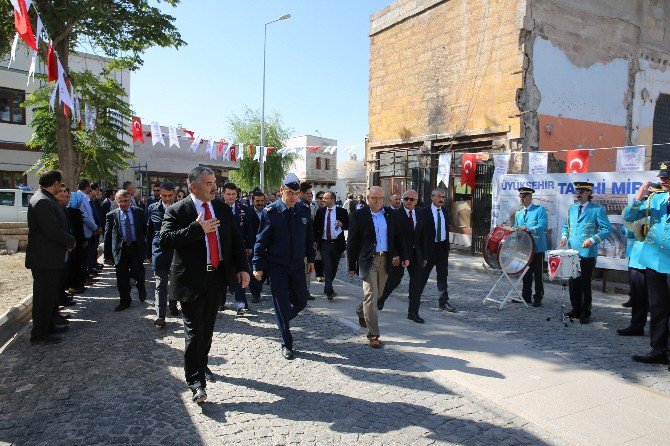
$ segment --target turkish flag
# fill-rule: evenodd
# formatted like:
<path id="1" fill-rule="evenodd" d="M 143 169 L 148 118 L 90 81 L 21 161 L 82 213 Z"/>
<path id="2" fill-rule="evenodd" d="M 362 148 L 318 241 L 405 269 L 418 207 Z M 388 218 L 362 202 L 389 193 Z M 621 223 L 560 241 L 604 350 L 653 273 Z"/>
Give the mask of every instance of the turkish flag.
<path id="1" fill-rule="evenodd" d="M 462 166 L 461 183 L 469 185 L 473 190 L 475 187 L 476 167 L 477 153 L 470 153 L 468 154 L 463 154 L 462 159 Z"/>
<path id="2" fill-rule="evenodd" d="M 580 149 L 582 150 L 569 150 L 567 153 L 566 173 L 588 173 L 588 165 L 590 153 L 590 150 Z"/>
<path id="3" fill-rule="evenodd" d="M 312 146 L 308 147 L 308 150 L 311 151 L 315 151 L 319 149 L 321 147 L 319 146 Z"/>
<path id="4" fill-rule="evenodd" d="M 237 159 L 236 148 L 233 144 L 230 148 L 230 160 L 234 162 Z"/>
<path id="5" fill-rule="evenodd" d="M 220 154 L 222 153 L 226 144 L 225 140 L 221 140 L 218 146 L 217 153 Z"/>
<path id="6" fill-rule="evenodd" d="M 549 274 L 550 278 L 554 278 L 555 277 L 561 262 L 561 258 L 557 256 L 549 256 L 548 258 Z"/>
<path id="7" fill-rule="evenodd" d="M 52 44 L 49 44 L 48 48 L 47 57 L 47 82 L 56 81 L 58 78 L 58 74 L 57 61 L 55 53 Z"/>
<path id="8" fill-rule="evenodd" d="M 249 156 L 253 156 L 253 148 L 254 148 L 253 144 L 249 144 L 248 148 L 248 152 Z"/>
<path id="9" fill-rule="evenodd" d="M 138 140 L 144 143 L 144 136 L 142 130 L 142 126 L 141 119 L 138 117 L 133 117 L 132 120 L 132 130 L 133 142 L 137 141 Z"/>
<path id="10" fill-rule="evenodd" d="M 182 129 L 183 133 L 189 135 L 190 139 L 190 140 L 194 140 L 194 131 L 190 131 L 185 129 Z"/>
<path id="11" fill-rule="evenodd" d="M 19 9 L 14 8 L 14 18 L 16 31 L 24 42 L 35 51 L 37 51 L 37 46 L 34 34 L 33 33 L 31 24 L 26 5 L 25 0 L 17 0 Z"/>
<path id="12" fill-rule="evenodd" d="M 273 150 L 276 150 L 276 147 L 272 146 L 268 147 L 267 148 L 267 152 L 268 156 Z"/>

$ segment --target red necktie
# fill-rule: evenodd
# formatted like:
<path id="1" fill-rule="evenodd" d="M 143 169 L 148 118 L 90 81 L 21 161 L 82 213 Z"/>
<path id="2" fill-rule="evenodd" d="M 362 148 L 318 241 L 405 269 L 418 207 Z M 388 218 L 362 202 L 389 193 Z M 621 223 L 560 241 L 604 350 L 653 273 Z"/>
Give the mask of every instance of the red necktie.
<path id="1" fill-rule="evenodd" d="M 409 212 L 409 218 L 411 225 L 412 229 L 416 228 L 414 226 L 414 221 L 412 211 L 411 209 Z"/>
<path id="2" fill-rule="evenodd" d="M 206 234 L 207 236 L 209 247 L 209 260 L 211 265 L 215 268 L 217 268 L 220 262 L 218 241 L 217 236 L 215 231 Z M 212 219 L 212 214 L 209 206 L 207 203 L 203 203 L 203 206 L 205 214 L 205 219 L 208 220 Z"/>
<path id="3" fill-rule="evenodd" d="M 328 209 L 328 212 L 326 226 L 326 236 L 327 240 L 331 240 L 331 209 Z"/>

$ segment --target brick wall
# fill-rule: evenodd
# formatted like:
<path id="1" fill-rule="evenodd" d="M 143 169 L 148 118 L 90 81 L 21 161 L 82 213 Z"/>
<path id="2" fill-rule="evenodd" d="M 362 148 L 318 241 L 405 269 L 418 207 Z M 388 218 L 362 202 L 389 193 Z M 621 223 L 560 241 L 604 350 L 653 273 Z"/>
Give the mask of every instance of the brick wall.
<path id="1" fill-rule="evenodd" d="M 400 0 L 372 16 L 371 25 L 369 121 L 371 143 L 402 139 L 419 138 L 429 135 L 510 126 L 510 138 L 518 137 L 520 128 L 516 100 L 516 90 L 522 86 L 523 53 L 519 45 L 519 34 L 526 8 L 524 0 L 503 0 L 496 2 L 485 0 L 451 0 L 439 2 L 432 0 Z"/>

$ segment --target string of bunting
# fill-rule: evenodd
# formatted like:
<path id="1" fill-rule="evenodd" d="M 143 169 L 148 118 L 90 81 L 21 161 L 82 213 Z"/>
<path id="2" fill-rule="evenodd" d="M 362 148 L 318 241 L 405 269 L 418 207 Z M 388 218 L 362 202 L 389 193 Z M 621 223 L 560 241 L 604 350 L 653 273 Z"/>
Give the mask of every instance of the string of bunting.
<path id="1" fill-rule="evenodd" d="M 265 159 L 269 153 L 275 151 L 283 157 L 291 153 L 299 154 L 309 151 L 323 150 L 322 154 L 334 154 L 339 148 L 346 153 L 364 145 L 336 146 L 318 146 L 286 147 L 278 148 L 273 146 L 263 147 L 247 143 L 227 141 L 223 139 L 216 139 L 211 136 L 204 136 L 199 132 L 181 128 L 183 134 L 179 135 L 175 126 L 167 126 L 167 133 L 163 133 L 163 127 L 156 121 L 151 122 L 149 132 L 144 133 L 141 117 L 133 117 L 131 121 L 131 131 L 134 142 L 145 143 L 144 136 L 151 137 L 153 147 L 160 144 L 168 148 L 175 146 L 181 148 L 180 141 L 189 141 L 189 151 L 196 153 L 200 145 L 205 144 L 206 149 L 204 153 L 208 155 L 210 160 L 222 160 L 232 162 L 238 162 L 247 157 L 252 157 L 256 161 L 260 160 L 261 153 Z M 166 146 L 166 137 L 169 144 Z"/>

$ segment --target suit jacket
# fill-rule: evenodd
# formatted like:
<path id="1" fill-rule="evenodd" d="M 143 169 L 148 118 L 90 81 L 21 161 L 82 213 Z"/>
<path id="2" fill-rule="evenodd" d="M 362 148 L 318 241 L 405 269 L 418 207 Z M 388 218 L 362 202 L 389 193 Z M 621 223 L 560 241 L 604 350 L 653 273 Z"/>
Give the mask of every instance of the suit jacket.
<path id="1" fill-rule="evenodd" d="M 231 210 L 231 212 L 236 223 L 237 228 L 242 232 L 244 231 L 244 222 L 246 218 L 247 210 L 246 206 L 242 205 L 239 201 L 235 201 L 233 206 L 228 205 L 227 203 L 223 202 L 226 207 Z M 232 207 L 234 207 L 234 213 L 233 211 Z"/>
<path id="2" fill-rule="evenodd" d="M 173 249 L 164 249 L 160 246 L 159 239 L 159 235 L 163 221 L 165 211 L 162 202 L 158 201 L 148 206 L 147 218 L 146 241 L 147 257 L 151 257 L 154 270 L 170 270 L 173 254 Z"/>
<path id="3" fill-rule="evenodd" d="M 543 206 L 532 203 L 526 213 L 524 206 L 516 212 L 514 227 L 521 227 L 525 226 L 534 238 L 535 249 L 535 253 L 544 253 L 547 249 L 546 233 L 548 222 L 547 212 Z"/>
<path id="4" fill-rule="evenodd" d="M 348 271 L 358 271 L 358 275 L 362 278 L 366 277 L 369 272 L 373 262 L 376 251 L 376 233 L 369 206 L 366 206 L 353 213 L 350 223 L 348 237 L 346 246 L 348 266 Z M 384 207 L 384 216 L 386 220 L 387 227 L 388 263 L 387 267 L 390 268 L 392 258 L 397 256 L 401 257 L 401 261 L 409 259 L 403 243 L 397 221 L 397 216 L 393 210 L 389 207 Z"/>
<path id="5" fill-rule="evenodd" d="M 120 207 L 109 212 L 106 216 L 104 250 L 104 256 L 105 260 L 113 259 L 115 264 L 119 263 L 121 258 L 123 242 L 123 234 L 121 230 Z M 132 212 L 137 254 L 142 261 L 146 258 L 145 235 L 146 222 L 143 209 L 130 207 L 128 211 Z"/>
<path id="6" fill-rule="evenodd" d="M 75 238 L 70 233 L 66 216 L 53 195 L 47 191 L 41 189 L 34 193 L 30 200 L 27 213 L 28 225 L 28 243 L 26 251 L 25 266 L 29 269 L 45 269 L 50 270 L 65 268 L 66 248 L 75 248 Z"/>
<path id="7" fill-rule="evenodd" d="M 197 210 L 191 196 L 185 198 L 170 206 L 165 213 L 159 236 L 161 249 L 175 249 L 171 265 L 171 286 L 174 291 L 174 298 L 183 302 L 192 302 L 201 294 L 206 293 L 206 277 L 207 253 L 205 241 L 205 233 L 200 225 L 196 220 L 201 211 Z M 222 265 L 217 271 L 222 275 L 222 279 L 233 287 L 237 282 L 236 273 L 241 272 L 249 272 L 248 261 L 241 232 L 235 228 L 235 221 L 229 207 L 222 201 L 216 199 L 210 202 L 214 210 L 214 216 L 220 220 L 218 231 L 220 243 L 220 257 Z"/>
<path id="8" fill-rule="evenodd" d="M 256 213 L 255 209 L 251 205 L 245 215 L 244 226 L 245 249 L 252 249 L 253 251 L 260 224 L 260 219 Z"/>
<path id="9" fill-rule="evenodd" d="M 410 262 L 421 266 L 423 259 L 423 221 L 424 217 L 422 208 L 415 208 L 413 212 L 413 217 L 415 224 L 413 227 L 403 205 L 401 208 L 395 211 L 397 215 L 398 224 L 402 240 L 406 247 Z"/>
<path id="10" fill-rule="evenodd" d="M 101 207 L 101 212 L 104 222 L 105 217 L 111 210 L 113 200 L 107 198 L 102 202 Z"/>
<path id="11" fill-rule="evenodd" d="M 424 260 L 435 260 L 439 256 L 444 255 L 444 253 L 437 251 L 435 242 L 436 234 L 435 222 L 433 218 L 432 205 L 429 205 L 421 209 L 422 227 L 423 237 L 422 252 Z M 441 209 L 444 217 L 443 222 L 445 225 L 446 230 L 447 254 L 448 255 L 450 247 L 449 236 L 449 216 L 447 208 L 443 206 Z"/>
<path id="12" fill-rule="evenodd" d="M 82 213 L 79 209 L 75 208 L 69 208 L 67 207 L 63 209 L 69 224 L 69 229 L 71 234 L 75 237 L 77 249 L 82 248 L 86 241 L 84 233 L 83 224 L 83 217 Z"/>
<path id="13" fill-rule="evenodd" d="M 568 209 L 568 215 L 562 231 L 562 237 L 566 237 L 570 248 L 578 251 L 580 257 L 592 258 L 598 256 L 598 245 L 611 236 L 611 225 L 604 207 L 590 202 L 582 210 L 581 216 L 579 213 L 579 204 L 572 204 Z M 593 238 L 595 242 L 590 248 L 582 248 L 583 242 L 589 238 Z"/>
<path id="14" fill-rule="evenodd" d="M 99 228 L 103 228 L 105 223 L 104 222 L 104 215 L 102 215 L 102 207 L 100 203 L 97 199 L 90 199 L 90 204 L 93 214 L 94 220 Z"/>
<path id="15" fill-rule="evenodd" d="M 339 251 L 343 253 L 346 249 L 346 243 L 344 233 L 344 231 L 349 229 L 349 216 L 346 210 L 339 207 L 335 207 L 335 215 L 330 217 L 335 220 L 339 220 L 342 224 L 342 230 L 336 240 L 336 246 Z M 327 210 L 326 206 L 317 208 L 313 223 L 314 236 L 318 249 L 320 249 L 324 234 L 324 227 Z"/>

